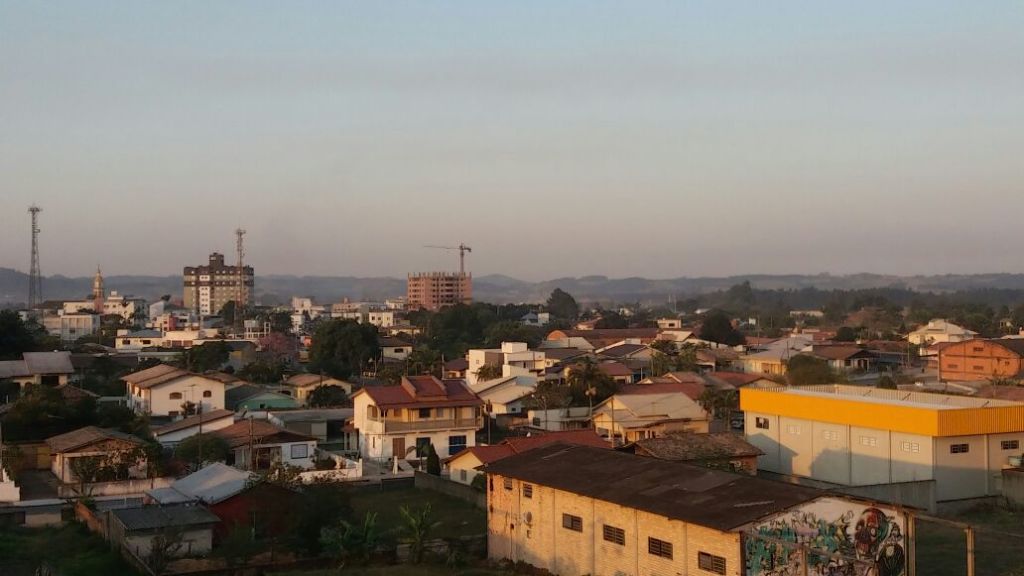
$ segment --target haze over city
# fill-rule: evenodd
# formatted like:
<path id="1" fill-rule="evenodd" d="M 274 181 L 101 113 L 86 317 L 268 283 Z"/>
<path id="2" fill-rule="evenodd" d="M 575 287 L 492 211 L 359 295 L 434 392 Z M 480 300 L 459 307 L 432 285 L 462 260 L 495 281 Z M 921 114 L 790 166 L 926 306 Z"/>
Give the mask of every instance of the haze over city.
<path id="1" fill-rule="evenodd" d="M 248 260 L 261 274 L 401 276 L 410 271 L 456 268 L 454 254 L 421 248 L 425 244 L 472 244 L 468 268 L 475 274 L 501 273 L 529 280 L 592 274 L 658 277 L 798 272 L 962 273 L 1024 270 L 1011 246 L 1017 242 L 1024 142 L 1024 4 L 1009 2 L 801 3 L 674 3 L 546 2 L 488 3 L 6 3 L 0 4 L 0 197 L 0 267 L 29 269 L 28 205 L 42 205 L 40 242 L 43 274 L 90 275 L 98 262 L 108 274 L 173 275 L 215 250 L 232 254 L 234 227 L 246 227 Z"/>

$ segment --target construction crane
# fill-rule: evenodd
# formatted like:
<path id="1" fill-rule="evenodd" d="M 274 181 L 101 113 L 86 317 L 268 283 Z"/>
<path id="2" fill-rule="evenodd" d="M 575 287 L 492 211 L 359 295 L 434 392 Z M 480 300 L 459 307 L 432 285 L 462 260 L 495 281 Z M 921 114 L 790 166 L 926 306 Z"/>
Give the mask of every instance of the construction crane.
<path id="1" fill-rule="evenodd" d="M 460 243 L 458 247 L 430 245 L 424 245 L 425 248 L 452 250 L 458 250 L 460 254 L 460 275 L 465 275 L 465 254 L 472 252 L 472 248 L 462 243 Z"/>

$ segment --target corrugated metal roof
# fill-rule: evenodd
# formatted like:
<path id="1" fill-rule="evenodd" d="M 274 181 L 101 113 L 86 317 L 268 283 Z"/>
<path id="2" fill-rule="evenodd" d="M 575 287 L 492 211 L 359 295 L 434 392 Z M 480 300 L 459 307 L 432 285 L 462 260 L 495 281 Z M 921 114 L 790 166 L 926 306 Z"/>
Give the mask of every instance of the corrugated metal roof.
<path id="1" fill-rule="evenodd" d="M 816 489 L 725 472 L 677 462 L 673 462 L 591 447 L 554 444 L 508 457 L 484 466 L 484 471 L 663 516 L 668 518 L 724 531 L 734 530 L 766 516 L 777 513 L 819 497 L 823 493 Z"/>
<path id="2" fill-rule="evenodd" d="M 55 352 L 27 352 L 22 354 L 26 365 L 30 373 L 35 374 L 72 374 L 74 370 L 71 360 L 71 354 L 67 351 L 59 351 Z"/>
<path id="3" fill-rule="evenodd" d="M 110 511 L 128 531 L 151 530 L 173 527 L 178 527 L 214 524 L 218 522 L 219 518 L 202 506 L 172 506 L 168 507 L 152 506 L 145 507 L 121 509 Z"/>
<path id="4" fill-rule="evenodd" d="M 171 488 L 180 494 L 190 498 L 198 499 L 207 504 L 215 504 L 242 492 L 249 485 L 251 478 L 250 473 L 232 467 L 222 463 L 212 463 L 201 469 L 172 483 Z M 161 495 L 151 491 L 149 495 L 156 497 Z M 169 493 L 165 495 L 170 498 L 174 496 Z"/>

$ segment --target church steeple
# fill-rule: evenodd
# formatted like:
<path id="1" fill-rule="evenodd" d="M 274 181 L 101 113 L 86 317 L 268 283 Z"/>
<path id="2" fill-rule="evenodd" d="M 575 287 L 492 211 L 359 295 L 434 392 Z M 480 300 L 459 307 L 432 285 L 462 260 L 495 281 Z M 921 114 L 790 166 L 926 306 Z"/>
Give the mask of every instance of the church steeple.
<path id="1" fill-rule="evenodd" d="M 94 302 L 94 307 L 97 313 L 102 313 L 101 309 L 106 298 L 104 286 L 104 282 L 99 265 L 98 264 L 96 274 L 93 281 L 92 295 Z"/>

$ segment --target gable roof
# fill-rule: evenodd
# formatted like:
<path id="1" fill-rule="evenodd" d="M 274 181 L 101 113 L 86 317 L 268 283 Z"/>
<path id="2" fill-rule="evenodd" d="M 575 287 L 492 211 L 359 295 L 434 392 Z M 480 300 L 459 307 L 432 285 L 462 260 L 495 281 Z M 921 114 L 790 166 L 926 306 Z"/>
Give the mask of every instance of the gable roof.
<path id="1" fill-rule="evenodd" d="M 444 367 L 444 371 L 459 371 L 459 372 L 468 370 L 469 366 L 468 359 L 464 358 L 456 358 L 445 362 Z"/>
<path id="2" fill-rule="evenodd" d="M 332 377 L 311 373 L 294 374 L 283 382 L 284 385 L 298 387 L 303 387 L 313 385 L 337 385 L 342 384 L 350 386 L 352 384 Z"/>
<path id="3" fill-rule="evenodd" d="M 763 374 L 723 371 L 718 371 L 711 373 L 712 377 L 733 385 L 735 387 L 742 387 L 767 378 Z"/>
<path id="4" fill-rule="evenodd" d="M 93 426 L 87 426 L 67 433 L 51 437 L 46 440 L 51 453 L 61 453 L 70 452 L 98 442 L 109 440 L 118 440 L 131 443 L 139 446 L 143 445 L 143 441 L 137 437 L 114 430 L 104 429 Z"/>
<path id="5" fill-rule="evenodd" d="M 383 348 L 400 347 L 411 347 L 414 345 L 411 343 L 396 337 L 379 337 L 378 342 L 379 346 Z"/>
<path id="6" fill-rule="evenodd" d="M 74 370 L 71 360 L 71 354 L 67 351 L 57 351 L 55 352 L 27 352 L 23 353 L 23 358 L 27 368 L 31 374 L 72 374 Z"/>
<path id="7" fill-rule="evenodd" d="M 681 394 L 695 401 L 700 397 L 708 386 L 702 381 L 686 381 L 682 382 L 664 377 L 651 378 L 652 383 L 640 383 L 622 386 L 617 396 L 634 396 L 660 394 Z"/>
<path id="8" fill-rule="evenodd" d="M 145 389 L 160 385 L 189 376 L 194 374 L 179 368 L 165 364 L 161 364 L 124 376 L 120 379 L 137 387 Z"/>
<path id="9" fill-rule="evenodd" d="M 425 407 L 478 406 L 483 403 L 462 380 L 440 380 L 432 376 L 406 376 L 402 378 L 402 384 L 382 386 L 367 386 L 355 393 L 354 398 L 367 393 L 377 406 L 390 408 Z"/>
<path id="10" fill-rule="evenodd" d="M 620 358 L 631 356 L 649 348 L 647 345 L 641 344 L 635 344 L 623 343 L 596 351 L 598 355 L 609 357 Z"/>
<path id="11" fill-rule="evenodd" d="M 279 427 L 265 420 L 246 419 L 235 423 L 230 426 L 216 430 L 210 433 L 226 440 L 230 448 L 234 449 L 248 444 L 251 440 L 256 445 L 262 445 L 294 442 L 313 441 L 315 438 L 290 431 Z"/>
<path id="12" fill-rule="evenodd" d="M 812 356 L 829 360 L 845 360 L 856 357 L 874 357 L 874 354 L 867 350 L 854 346 L 847 346 L 837 345 L 835 346 L 814 346 L 811 351 L 804 353 Z"/>
<path id="13" fill-rule="evenodd" d="M 192 416 L 152 429 L 153 436 L 158 436 L 186 429 L 200 424 L 200 420 L 204 424 L 225 418 L 234 416 L 234 412 L 226 409 L 220 409 Z"/>
<path id="14" fill-rule="evenodd" d="M 724 531 L 734 530 L 766 516 L 778 513 L 821 496 L 823 492 L 813 488 L 709 469 L 693 465 L 584 446 L 573 446 L 557 443 L 507 457 L 482 467 L 484 471 L 659 515 L 668 518 Z"/>
<path id="15" fill-rule="evenodd" d="M 611 444 L 602 438 L 592 429 L 557 431 L 537 434 L 521 437 L 510 437 L 495 445 L 487 445 L 471 447 L 448 459 L 453 461 L 463 454 L 468 453 L 473 454 L 483 464 L 489 464 L 510 456 L 552 444 L 561 443 L 568 445 L 577 445 L 603 449 L 612 449 Z"/>
<path id="16" fill-rule="evenodd" d="M 295 399 L 291 396 L 274 391 L 265 387 L 251 384 L 243 384 L 225 390 L 225 404 L 228 409 L 236 409 L 238 405 L 247 400 L 258 396 L 267 395 L 294 402 Z"/>
<path id="17" fill-rule="evenodd" d="M 597 368 L 606 375 L 613 378 L 618 377 L 632 377 L 634 373 L 632 369 L 619 362 L 601 362 L 597 364 Z"/>

